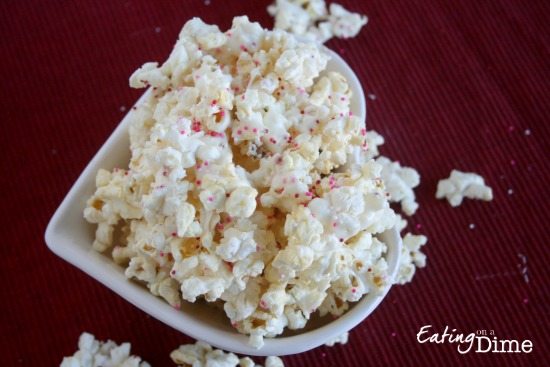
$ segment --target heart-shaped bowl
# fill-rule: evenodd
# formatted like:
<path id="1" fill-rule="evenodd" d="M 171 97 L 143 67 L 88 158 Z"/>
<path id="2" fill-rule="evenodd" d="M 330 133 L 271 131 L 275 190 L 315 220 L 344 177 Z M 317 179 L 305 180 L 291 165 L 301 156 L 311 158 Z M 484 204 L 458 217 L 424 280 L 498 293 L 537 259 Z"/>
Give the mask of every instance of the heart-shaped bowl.
<path id="1" fill-rule="evenodd" d="M 124 269 L 115 263 L 107 256 L 94 251 L 92 247 L 95 226 L 86 222 L 83 216 L 86 200 L 95 192 L 95 178 L 97 171 L 101 168 L 109 169 L 127 166 L 130 156 L 128 130 L 131 111 L 123 119 L 81 174 L 49 222 L 45 235 L 46 244 L 53 252 L 100 282 L 131 303 L 150 315 L 187 335 L 225 350 L 241 354 L 265 356 L 272 355 L 285 355 L 303 352 L 319 346 L 353 328 L 371 314 L 382 301 L 389 290 L 398 267 L 401 248 L 401 239 L 397 230 L 393 229 L 385 232 L 379 237 L 387 246 L 386 258 L 389 268 L 390 284 L 378 294 L 369 294 L 355 304 L 343 315 L 336 319 L 330 317 L 312 318 L 304 329 L 286 332 L 277 338 L 265 338 L 265 345 L 258 350 L 248 345 L 248 336 L 239 333 L 230 326 L 229 320 L 222 310 L 211 306 L 204 302 L 188 303 L 182 301 L 181 310 L 176 310 L 163 300 L 153 295 L 143 286 L 126 278 L 124 274 Z M 331 57 L 326 71 L 336 71 L 346 77 L 352 91 L 351 110 L 361 118 L 366 119 L 365 97 L 360 83 L 352 70 L 341 57 L 328 49 L 323 48 Z M 150 91 L 146 91 L 136 104 L 145 99 Z"/>

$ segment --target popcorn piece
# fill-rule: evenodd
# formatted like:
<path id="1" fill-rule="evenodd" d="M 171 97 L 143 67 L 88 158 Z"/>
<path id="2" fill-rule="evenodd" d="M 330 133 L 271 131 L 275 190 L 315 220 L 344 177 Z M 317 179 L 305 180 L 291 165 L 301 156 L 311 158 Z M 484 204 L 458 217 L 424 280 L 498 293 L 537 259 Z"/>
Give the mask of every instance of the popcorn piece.
<path id="1" fill-rule="evenodd" d="M 485 184 L 483 177 L 474 173 L 466 173 L 454 169 L 451 173 L 449 178 L 438 181 L 436 196 L 439 199 L 446 198 L 449 203 L 454 207 L 459 206 L 462 202 L 464 197 L 474 199 L 489 201 L 493 200 L 493 193 L 491 188 Z"/>
<path id="2" fill-rule="evenodd" d="M 269 14 L 275 17 L 275 28 L 287 31 L 308 40 L 324 43 L 334 36 L 341 38 L 346 38 L 355 37 L 368 20 L 366 16 L 351 12 L 347 10 L 340 5 L 334 3 L 330 4 L 328 12 L 324 0 L 276 0 L 274 4 L 270 5 L 267 10 Z"/>
<path id="3" fill-rule="evenodd" d="M 174 350 L 170 355 L 173 362 L 180 366 L 207 367 L 263 367 L 260 365 L 256 365 L 251 358 L 247 357 L 239 359 L 235 354 L 222 351 L 218 349 L 213 349 L 209 344 L 199 341 L 194 344 L 181 345 L 178 349 Z M 271 356 L 266 358 L 265 363 L 265 367 L 284 367 L 283 361 L 278 357 Z"/>
<path id="4" fill-rule="evenodd" d="M 93 335 L 85 332 L 80 336 L 78 344 L 79 350 L 72 356 L 64 358 L 59 367 L 151 367 L 147 362 L 142 361 L 140 357 L 130 355 L 130 343 L 125 343 L 118 345 L 111 341 L 103 342 L 97 341 Z"/>
<path id="5" fill-rule="evenodd" d="M 427 237 L 422 235 L 412 235 L 411 233 L 407 233 L 403 238 L 403 244 L 398 271 L 396 276 L 395 283 L 404 284 L 411 281 L 415 273 L 417 267 L 421 268 L 426 266 L 426 256 L 420 250 L 427 242 Z"/>
<path id="6" fill-rule="evenodd" d="M 349 336 L 349 333 L 347 332 L 344 333 L 326 342 L 325 345 L 331 347 L 335 345 L 336 344 L 343 344 L 341 345 L 347 344 Z"/>
<path id="7" fill-rule="evenodd" d="M 418 208 L 418 204 L 415 200 L 415 195 L 412 189 L 419 185 L 420 181 L 420 176 L 417 171 L 409 167 L 403 167 L 397 162 L 393 162 L 386 157 L 381 156 L 376 159 L 377 163 L 381 164 L 383 167 L 381 175 L 392 202 L 399 202 L 404 213 L 410 216 L 414 214 Z"/>

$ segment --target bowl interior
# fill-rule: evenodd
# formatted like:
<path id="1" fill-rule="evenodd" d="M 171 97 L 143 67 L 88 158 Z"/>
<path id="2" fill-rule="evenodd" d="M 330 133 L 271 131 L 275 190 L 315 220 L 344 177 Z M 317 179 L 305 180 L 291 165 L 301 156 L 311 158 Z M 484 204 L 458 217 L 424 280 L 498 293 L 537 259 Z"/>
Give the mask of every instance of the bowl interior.
<path id="1" fill-rule="evenodd" d="M 128 114 L 121 122 L 82 173 L 52 218 L 48 226 L 45 237 L 47 244 L 53 252 L 99 281 L 130 302 L 150 315 L 192 337 L 229 351 L 252 355 L 281 355 L 299 353 L 316 347 L 350 329 L 359 323 L 375 309 L 388 291 L 389 285 L 381 295 L 368 295 L 352 307 L 348 312 L 338 319 L 314 317 L 305 328 L 297 331 L 287 331 L 283 336 L 271 339 L 266 338 L 264 347 L 258 350 L 247 345 L 248 337 L 235 331 L 222 311 L 204 302 L 190 303 L 183 302 L 181 310 L 175 310 L 162 300 L 150 294 L 145 287 L 126 278 L 122 268 L 115 264 L 108 256 L 97 253 L 91 246 L 94 238 L 95 226 L 86 222 L 82 214 L 87 198 L 91 196 L 95 190 L 95 175 L 100 168 L 111 169 L 117 167 L 127 167 L 130 156 L 128 132 Z M 352 111 L 361 117 L 366 118 L 365 98 L 360 84 L 352 70 L 338 55 L 327 49 L 331 57 L 327 69 L 340 72 L 348 79 L 353 96 L 351 101 Z M 397 267 L 400 248 L 400 237 L 396 230 L 392 230 L 383 234 L 385 241 L 388 245 L 388 260 L 393 276 Z M 147 97 L 150 92 L 146 91 L 136 104 Z"/>

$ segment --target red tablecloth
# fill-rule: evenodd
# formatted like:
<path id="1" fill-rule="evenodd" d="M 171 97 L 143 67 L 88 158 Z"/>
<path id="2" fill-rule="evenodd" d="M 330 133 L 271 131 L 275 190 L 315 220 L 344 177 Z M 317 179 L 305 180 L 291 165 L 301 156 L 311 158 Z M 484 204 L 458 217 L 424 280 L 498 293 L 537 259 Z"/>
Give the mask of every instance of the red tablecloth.
<path id="1" fill-rule="evenodd" d="M 368 126 L 382 133 L 387 141 L 382 153 L 420 170 L 423 180 L 417 191 L 420 209 L 410 222 L 414 231 L 428 235 L 428 266 L 417 274 L 412 284 L 395 287 L 380 308 L 351 333 L 349 345 L 321 348 L 284 359 L 288 366 L 443 365 L 547 365 L 549 354 L 549 282 L 548 215 L 549 63 L 550 6 L 544 1 L 443 1 L 341 1 L 345 6 L 368 15 L 371 21 L 356 39 L 331 41 L 328 45 L 339 52 L 357 72 L 366 92 L 377 96 L 368 100 Z M 145 61 L 166 59 L 182 25 L 193 15 L 226 29 L 234 16 L 244 14 L 270 28 L 273 24 L 265 10 L 269 1 L 210 0 L 184 1 L 36 1 L 10 0 L 0 3 L 0 90 L 2 194 L 0 268 L 3 283 L 0 289 L 0 365 L 53 366 L 75 351 L 79 334 L 86 329 L 102 339 L 131 342 L 133 351 L 157 366 L 169 366 L 169 351 L 191 339 L 151 318 L 55 255 L 46 248 L 43 235 L 47 222 L 75 179 L 141 93 L 128 87 L 128 76 Z M 532 354 L 457 353 L 455 344 L 418 344 L 416 334 L 422 325 L 432 325 L 441 332 L 446 324 L 461 331 L 492 330 L 501 338 L 533 341 Z M 494 189 L 495 200 L 490 203 L 469 201 L 456 209 L 434 198 L 437 180 L 447 176 L 452 168 L 481 173 Z M 529 282 L 520 273 L 521 256 L 525 256 Z"/>

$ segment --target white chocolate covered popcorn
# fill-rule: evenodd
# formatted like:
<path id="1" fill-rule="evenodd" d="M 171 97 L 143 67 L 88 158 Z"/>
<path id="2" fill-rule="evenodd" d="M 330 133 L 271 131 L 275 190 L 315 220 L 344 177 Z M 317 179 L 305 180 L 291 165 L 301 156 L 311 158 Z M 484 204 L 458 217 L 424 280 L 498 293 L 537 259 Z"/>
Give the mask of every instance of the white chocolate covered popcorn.
<path id="1" fill-rule="evenodd" d="M 148 363 L 143 361 L 137 356 L 130 355 L 131 343 L 125 343 L 118 345 L 111 341 L 102 342 L 95 339 L 93 335 L 85 332 L 80 336 L 78 344 L 79 350 L 72 356 L 64 358 L 59 367 L 151 367 Z"/>
<path id="2" fill-rule="evenodd" d="M 404 284 L 411 281 L 416 271 L 416 268 L 421 268 L 426 266 L 426 255 L 421 252 L 421 247 L 427 243 L 427 237 L 423 235 L 414 235 L 408 232 L 403 238 L 403 244 L 398 271 L 395 279 L 395 283 L 400 284 Z"/>
<path id="3" fill-rule="evenodd" d="M 415 199 L 414 188 L 420 184 L 420 175 L 416 170 L 410 167 L 402 167 L 399 162 L 394 162 L 383 156 L 381 156 L 376 159 L 377 163 L 381 164 L 383 167 L 381 176 L 386 186 L 387 191 L 390 195 L 390 201 L 400 203 L 402 211 L 407 215 L 413 215 L 418 208 L 418 204 Z"/>
<path id="4" fill-rule="evenodd" d="M 337 344 L 343 344 L 341 345 L 347 344 L 349 337 L 349 333 L 347 332 L 344 333 L 326 342 L 325 345 L 331 347 L 336 345 Z"/>
<path id="5" fill-rule="evenodd" d="M 483 177 L 474 173 L 469 173 L 453 170 L 451 173 L 449 178 L 438 181 L 436 196 L 439 199 L 446 198 L 450 205 L 454 207 L 459 206 L 462 202 L 464 198 L 476 199 L 478 200 L 491 201 L 493 198 L 493 193 L 491 188 L 485 184 Z"/>
<path id="6" fill-rule="evenodd" d="M 276 0 L 274 4 L 270 5 L 268 9 L 269 14 L 275 18 L 275 28 L 284 30 L 294 34 L 304 39 L 324 43 L 333 37 L 344 38 L 348 38 L 355 37 L 368 20 L 366 16 L 351 12 L 340 5 L 335 3 L 330 4 L 328 11 L 324 0 Z"/>
<path id="7" fill-rule="evenodd" d="M 199 341 L 194 344 L 181 345 L 178 349 L 174 350 L 170 355 L 173 362 L 180 366 L 205 367 L 263 367 L 255 363 L 250 357 L 246 357 L 239 359 L 235 354 L 212 348 L 209 344 Z M 265 359 L 265 367 L 284 367 L 284 362 L 278 357 L 270 356 Z"/>
<path id="8" fill-rule="evenodd" d="M 98 225 L 94 249 L 111 253 L 115 261 L 125 267 L 125 275 L 142 283 L 177 309 L 183 301 L 194 302 L 200 299 L 221 304 L 233 328 L 250 336 L 250 344 L 261 348 L 264 337 L 275 337 L 286 329 L 302 329 L 313 314 L 339 316 L 366 294 L 379 292 L 390 283 L 385 255 L 388 247 L 376 236 L 396 225 L 396 217 L 389 205 L 383 180 L 383 167 L 371 159 L 384 139 L 365 130 L 361 119 L 350 110 L 351 91 L 345 78 L 338 73 L 325 70 L 329 56 L 317 45 L 298 41 L 292 35 L 280 30 L 268 31 L 244 17 L 236 17 L 227 33 L 193 18 L 184 26 L 172 53 L 165 64 L 147 63 L 130 77 L 130 85 L 137 87 L 150 86 L 149 98 L 129 113 L 131 158 L 128 169 L 98 172 L 96 193 L 88 200 L 84 214 L 87 220 Z"/>

